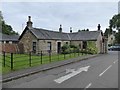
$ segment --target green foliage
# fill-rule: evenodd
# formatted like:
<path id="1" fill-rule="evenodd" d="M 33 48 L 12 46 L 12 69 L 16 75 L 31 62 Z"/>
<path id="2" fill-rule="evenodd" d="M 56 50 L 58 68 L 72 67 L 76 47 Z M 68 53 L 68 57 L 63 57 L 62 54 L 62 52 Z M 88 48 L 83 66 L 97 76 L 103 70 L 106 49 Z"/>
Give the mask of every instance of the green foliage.
<path id="1" fill-rule="evenodd" d="M 89 31 L 89 29 L 86 29 L 86 31 Z"/>
<path id="2" fill-rule="evenodd" d="M 109 22 L 111 30 L 113 28 L 114 28 L 118 30 L 118 33 L 116 33 L 115 38 L 116 41 L 114 41 L 118 44 L 120 44 L 120 14 L 116 14 L 118 15 L 114 15 L 112 18 L 112 20 L 111 18 Z"/>
<path id="3" fill-rule="evenodd" d="M 118 44 L 120 44 L 120 31 L 117 33 L 116 33 L 115 37 L 117 45 Z"/>
<path id="4" fill-rule="evenodd" d="M 78 32 L 82 31 L 80 30 L 79 28 Z"/>
<path id="5" fill-rule="evenodd" d="M 98 49 L 97 49 L 95 41 L 88 41 L 87 43 L 87 47 L 88 53 L 92 54 L 96 54 L 98 51 Z"/>
<path id="6" fill-rule="evenodd" d="M 110 28 L 116 28 L 118 31 L 118 29 L 120 26 L 120 14 L 116 15 L 115 14 L 112 18 L 111 20 L 110 18 L 109 25 L 110 23 Z"/>
<path id="7" fill-rule="evenodd" d="M 82 29 L 84 30 L 80 30 L 83 31 L 89 31 L 89 29 Z"/>
<path id="8" fill-rule="evenodd" d="M 70 48 L 76 48 L 78 47 L 74 45 L 70 45 Z"/>
<path id="9" fill-rule="evenodd" d="M 89 31 L 89 29 L 85 29 L 81 30 L 79 28 L 78 32 L 83 31 Z"/>
<path id="10" fill-rule="evenodd" d="M 112 32 L 112 29 L 108 28 L 106 28 L 104 35 L 106 37 L 108 37 L 109 34 L 112 34 L 113 30 Z"/>
<path id="11" fill-rule="evenodd" d="M 18 35 L 18 33 L 14 31 L 10 25 L 7 25 L 3 19 L 2 12 L 0 10 L 0 29 L 2 29 L 2 31 L 0 31 L 1 32 L 4 34 L 5 34 L 9 35 L 14 34 Z"/>
<path id="12" fill-rule="evenodd" d="M 0 30 L 2 28 L 2 24 L 3 18 L 1 11 L 0 12 Z"/>
<path id="13" fill-rule="evenodd" d="M 64 44 L 62 47 L 62 53 L 65 53 L 63 54 L 69 53 L 69 48 L 70 48 L 68 44 Z"/>
<path id="14" fill-rule="evenodd" d="M 108 44 L 108 47 L 112 46 L 112 44 Z"/>
<path id="15" fill-rule="evenodd" d="M 75 52 L 79 52 L 79 47 L 78 47 L 74 45 L 72 45 L 64 44 L 62 47 L 62 52 L 63 54 L 67 54 Z"/>
<path id="16" fill-rule="evenodd" d="M 87 41 L 87 49 L 80 50 L 79 46 L 71 45 L 64 44 L 62 47 L 62 52 L 63 54 L 67 54 L 75 52 L 78 53 L 91 54 L 97 54 L 98 50 L 96 46 L 96 45 L 95 41 Z"/>

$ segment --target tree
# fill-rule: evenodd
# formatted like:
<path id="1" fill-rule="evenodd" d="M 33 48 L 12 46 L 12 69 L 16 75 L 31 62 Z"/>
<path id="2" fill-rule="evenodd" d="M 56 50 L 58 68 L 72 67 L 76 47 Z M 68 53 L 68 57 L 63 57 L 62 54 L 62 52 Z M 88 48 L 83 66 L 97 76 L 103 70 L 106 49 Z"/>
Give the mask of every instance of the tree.
<path id="1" fill-rule="evenodd" d="M 79 28 L 78 32 L 83 31 L 89 31 L 89 29 L 85 29 L 81 30 Z"/>
<path id="2" fill-rule="evenodd" d="M 120 14 L 116 15 L 115 14 L 112 18 L 111 20 L 110 18 L 109 25 L 110 23 L 110 28 L 113 28 L 117 30 L 120 29 Z"/>
<path id="3" fill-rule="evenodd" d="M 0 12 L 0 31 L 2 28 L 3 17 L 1 11 Z"/>
<path id="4" fill-rule="evenodd" d="M 106 37 L 108 37 L 108 35 L 112 34 L 113 30 L 109 28 L 106 28 L 104 35 Z"/>
<path id="5" fill-rule="evenodd" d="M 89 31 L 89 29 L 86 29 L 86 31 Z"/>
<path id="6" fill-rule="evenodd" d="M 120 44 L 120 33 L 116 33 L 115 35 L 115 39 L 116 39 L 115 43 Z"/>
<path id="7" fill-rule="evenodd" d="M 78 32 L 82 31 L 80 30 L 79 28 Z"/>
<path id="8" fill-rule="evenodd" d="M 18 33 L 14 31 L 12 27 L 10 26 L 12 25 L 7 25 L 4 20 L 3 17 L 1 10 L 0 13 L 0 31 L 1 33 L 9 35 L 13 34 L 18 35 Z"/>
<path id="9" fill-rule="evenodd" d="M 107 27 L 104 34 L 105 37 L 108 37 L 109 31 L 109 29 Z"/>
<path id="10" fill-rule="evenodd" d="M 118 34 L 117 32 L 115 36 L 116 40 L 116 43 L 119 44 L 120 44 L 120 14 L 116 15 L 115 14 L 112 18 L 112 20 L 111 18 L 109 22 L 110 26 L 108 26 L 112 29 L 114 29 L 118 30 Z"/>

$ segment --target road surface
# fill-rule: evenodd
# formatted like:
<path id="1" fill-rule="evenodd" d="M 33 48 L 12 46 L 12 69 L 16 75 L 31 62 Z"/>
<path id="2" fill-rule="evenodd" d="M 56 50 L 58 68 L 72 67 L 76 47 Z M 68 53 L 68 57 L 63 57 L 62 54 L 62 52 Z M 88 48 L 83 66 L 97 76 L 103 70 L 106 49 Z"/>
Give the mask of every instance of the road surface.
<path id="1" fill-rule="evenodd" d="M 92 88 L 118 88 L 118 52 L 109 52 L 108 54 L 100 55 L 96 57 L 86 60 L 75 63 L 74 63 L 60 67 L 46 71 L 42 72 L 29 76 L 15 80 L 5 83 L 3 83 L 3 88 L 85 88 L 83 89 Z"/>

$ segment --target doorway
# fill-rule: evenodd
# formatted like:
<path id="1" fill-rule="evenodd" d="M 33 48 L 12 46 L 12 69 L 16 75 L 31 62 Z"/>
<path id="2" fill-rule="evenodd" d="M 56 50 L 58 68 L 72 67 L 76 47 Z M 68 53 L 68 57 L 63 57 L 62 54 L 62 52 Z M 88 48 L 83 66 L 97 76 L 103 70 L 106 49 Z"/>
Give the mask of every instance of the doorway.
<path id="1" fill-rule="evenodd" d="M 87 49 L 87 41 L 83 41 L 83 49 Z"/>
<path id="2" fill-rule="evenodd" d="M 61 42 L 57 42 L 57 53 L 61 53 Z"/>

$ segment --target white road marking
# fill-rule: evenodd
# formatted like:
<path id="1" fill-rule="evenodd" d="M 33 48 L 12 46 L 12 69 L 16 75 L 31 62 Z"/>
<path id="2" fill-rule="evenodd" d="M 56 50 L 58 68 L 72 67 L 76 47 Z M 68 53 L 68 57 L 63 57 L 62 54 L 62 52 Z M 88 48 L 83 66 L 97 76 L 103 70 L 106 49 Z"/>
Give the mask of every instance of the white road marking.
<path id="1" fill-rule="evenodd" d="M 61 83 L 76 75 L 82 72 L 82 71 L 86 71 L 87 72 L 89 67 L 91 66 L 87 66 L 85 67 L 79 68 L 78 70 L 74 71 L 67 75 L 66 75 L 54 80 L 56 83 Z"/>
<path id="2" fill-rule="evenodd" d="M 114 64 L 119 60 L 117 60 L 113 62 Z"/>
<path id="3" fill-rule="evenodd" d="M 85 88 L 89 88 L 92 84 L 93 83 L 89 83 Z"/>
<path id="4" fill-rule="evenodd" d="M 66 73 L 74 72 L 76 70 L 74 69 L 66 69 Z"/>
<path id="5" fill-rule="evenodd" d="M 107 69 L 102 72 L 99 76 L 102 76 L 108 69 L 112 67 L 112 65 L 110 65 Z"/>

